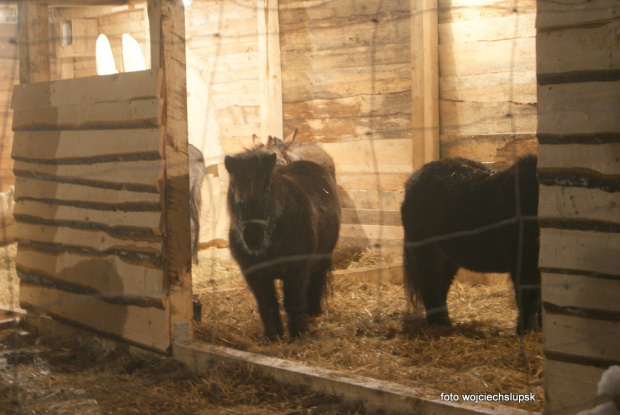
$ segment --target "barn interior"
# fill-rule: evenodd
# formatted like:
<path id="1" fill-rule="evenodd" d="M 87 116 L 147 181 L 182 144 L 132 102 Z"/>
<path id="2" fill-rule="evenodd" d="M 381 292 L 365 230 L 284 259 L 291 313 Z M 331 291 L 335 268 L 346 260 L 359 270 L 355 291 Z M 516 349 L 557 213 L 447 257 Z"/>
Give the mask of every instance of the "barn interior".
<path id="1" fill-rule="evenodd" d="M 591 405 L 600 373 L 620 358 L 611 351 L 618 332 L 613 296 L 604 297 L 605 318 L 594 317 L 601 342 L 572 350 L 566 341 L 584 338 L 584 323 L 571 311 L 576 305 L 550 288 L 547 299 L 566 308 L 547 308 L 546 356 L 541 332 L 516 338 L 514 292 L 506 275 L 461 272 L 450 293 L 451 314 L 457 323 L 451 330 L 427 328 L 404 296 L 402 282 L 402 227 L 399 210 L 408 176 L 426 162 L 440 158 L 465 157 L 502 171 L 524 154 L 539 154 L 547 171 L 595 165 L 606 176 L 617 177 L 617 140 L 601 134 L 618 131 L 613 121 L 615 82 L 600 107 L 611 108 L 587 127 L 550 128 L 567 123 L 557 119 L 566 91 L 554 106 L 553 92 L 541 91 L 541 75 L 551 87 L 571 81 L 554 81 L 553 74 L 579 71 L 565 68 L 568 52 L 558 52 L 542 61 L 541 50 L 570 49 L 582 33 L 597 29 L 603 34 L 586 35 L 605 45 L 605 33 L 617 33 L 617 5 L 600 0 L 597 10 L 611 10 L 561 21 L 546 17 L 558 11 L 539 1 L 427 0 L 310 2 L 297 0 L 88 1 L 51 0 L 27 7 L 6 1 L 0 9 L 0 89 L 3 120 L 0 151 L 0 240 L 8 244 L 4 273 L 9 281 L 4 299 L 9 309 L 22 308 L 75 327 L 153 350 L 169 350 L 170 344 L 185 339 L 339 372 L 337 376 L 360 377 L 401 385 L 424 402 L 436 401 L 441 392 L 536 394 L 535 403 L 502 402 L 500 406 L 459 407 L 478 413 L 525 413 Z M 296 141 L 316 143 L 333 157 L 342 204 L 342 219 L 333 289 L 326 314 L 314 321 L 309 336 L 297 342 L 261 343 L 262 329 L 254 300 L 228 250 L 227 175 L 223 157 L 251 147 L 254 133 L 265 143 L 267 136 L 285 137 L 297 129 Z M 120 193 L 123 181 L 137 194 L 142 186 L 157 189 L 152 199 L 135 199 L 140 208 L 120 219 L 90 211 L 82 222 L 110 221 L 112 225 L 155 230 L 129 241 L 120 233 L 102 236 L 94 229 L 74 225 L 76 204 L 65 212 L 37 205 L 30 199 L 62 197 L 23 172 L 70 177 L 51 161 L 102 157 L 124 155 L 112 169 L 85 170 L 79 173 Z M 162 258 L 188 258 L 187 246 L 171 253 L 160 245 L 175 223 L 160 214 L 171 209 L 159 185 L 184 147 L 183 140 L 203 151 L 206 173 L 202 188 L 199 265 L 183 270 L 109 253 L 122 239 L 134 256 L 156 250 Z M 547 249 L 546 271 L 556 286 L 574 274 L 556 271 L 584 238 L 605 252 L 593 260 L 570 267 L 603 275 L 588 302 L 617 289 L 617 237 L 607 246 L 597 238 L 601 228 L 577 228 L 551 221 L 545 238 L 564 250 Z M 85 265 L 70 259 L 71 254 L 42 254 L 36 243 L 59 243 L 60 230 L 42 230 L 52 217 L 55 227 L 72 227 L 85 233 L 62 234 L 84 248 L 105 252 L 105 261 Z M 49 75 L 23 74 L 18 9 L 42 17 L 27 35 L 34 38 L 31 57 L 47 49 Z M 586 200 L 585 190 L 551 179 L 541 189 L 549 201 L 540 208 L 547 216 L 578 215 L 584 204 L 569 210 L 563 198 Z M 186 135 L 167 143 L 168 121 L 177 118 L 169 89 L 184 84 Z M 140 312 L 115 311 L 118 303 L 79 298 L 120 290 Z M 83 103 L 103 106 L 109 90 L 117 89 L 126 97 L 103 111 L 107 119 L 92 121 Z M 601 215 L 583 220 L 614 224 L 615 191 L 604 190 Z M 76 303 L 106 316 L 127 321 L 120 329 L 94 318 L 82 318 Z M 172 81 L 167 59 L 186 62 L 184 73 Z M 71 131 L 36 149 L 49 131 Z M 559 148 L 566 143 L 589 148 L 584 162 L 574 161 L 584 150 Z M 46 87 L 13 93 L 20 84 L 40 82 Z M 618 57 L 609 57 L 591 70 L 607 70 Z M 30 324 L 42 331 L 48 319 L 29 317 Z M 155 335 L 142 328 L 144 322 L 166 328 Z M 570 135 L 575 131 L 587 138 L 564 141 L 552 137 Z M 183 53 L 175 55 L 177 36 L 184 32 Z M 158 291 L 170 278 L 170 298 Z M 147 203 L 161 205 L 159 214 L 145 208 Z M 613 226 L 604 228 L 605 236 L 615 237 Z M 200 321 L 190 317 L 200 303 Z M 96 80 L 117 79 L 115 87 Z M 189 230 L 180 232 L 174 238 L 189 238 Z M 578 309 L 598 308 L 578 303 Z M 102 205 L 108 195 L 96 196 Z"/>

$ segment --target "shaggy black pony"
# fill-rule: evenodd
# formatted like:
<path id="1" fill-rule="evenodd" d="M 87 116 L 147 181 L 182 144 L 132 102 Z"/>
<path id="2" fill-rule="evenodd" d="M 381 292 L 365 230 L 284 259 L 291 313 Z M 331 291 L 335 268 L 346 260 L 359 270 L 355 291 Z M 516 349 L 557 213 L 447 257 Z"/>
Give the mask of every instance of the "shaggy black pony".
<path id="1" fill-rule="evenodd" d="M 320 315 L 322 299 L 326 293 L 330 275 L 332 252 L 337 241 L 340 227 L 340 201 L 336 184 L 330 173 L 317 163 L 301 160 L 276 168 L 277 155 L 266 147 L 225 157 L 225 165 L 230 175 L 230 181 L 227 198 L 231 221 L 229 235 L 230 249 L 257 301 L 266 340 L 273 340 L 283 335 L 275 284 L 276 278 L 283 281 L 283 304 L 288 317 L 288 328 L 291 339 L 307 331 L 306 317 Z"/>
<path id="2" fill-rule="evenodd" d="M 405 186 L 405 198 L 400 210 L 405 235 L 404 247 L 405 287 L 412 302 L 420 299 L 426 310 L 426 321 L 431 324 L 450 324 L 446 301 L 449 288 L 459 267 L 479 272 L 509 272 L 513 281 L 519 313 L 517 331 L 519 335 L 537 328 L 540 323 L 540 273 L 538 269 L 539 229 L 537 218 L 538 188 L 535 156 L 527 156 L 520 159 L 509 169 L 495 173 L 479 163 L 461 158 L 444 159 L 426 164 L 409 178 Z"/>

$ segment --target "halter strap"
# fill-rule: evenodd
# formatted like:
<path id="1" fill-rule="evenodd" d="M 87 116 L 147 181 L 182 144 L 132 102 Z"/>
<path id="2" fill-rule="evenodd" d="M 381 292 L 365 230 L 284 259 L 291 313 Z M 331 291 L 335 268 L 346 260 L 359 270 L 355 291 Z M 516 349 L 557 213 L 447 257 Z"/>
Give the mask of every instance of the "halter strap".
<path id="1" fill-rule="evenodd" d="M 248 224 L 253 223 L 259 224 L 267 227 L 269 222 L 268 219 L 249 219 L 247 220 L 240 220 L 239 222 L 240 226 L 244 226 Z"/>

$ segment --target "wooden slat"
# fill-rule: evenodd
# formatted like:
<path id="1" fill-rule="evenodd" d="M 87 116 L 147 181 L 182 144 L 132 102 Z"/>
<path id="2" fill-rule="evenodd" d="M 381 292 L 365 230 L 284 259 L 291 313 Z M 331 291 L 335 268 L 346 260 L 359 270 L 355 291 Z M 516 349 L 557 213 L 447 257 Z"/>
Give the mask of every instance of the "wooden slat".
<path id="1" fill-rule="evenodd" d="M 162 208 L 165 212 L 165 223 L 166 241 L 164 254 L 165 273 L 169 287 L 169 317 L 166 336 L 170 342 L 176 324 L 188 324 L 192 318 L 192 297 L 189 203 L 188 140 L 186 67 L 185 44 L 185 12 L 181 0 L 149 0 L 147 4 L 150 26 L 152 68 L 160 68 L 164 73 L 164 93 L 166 98 L 164 104 L 166 117 L 164 154 L 166 163 L 165 198 L 162 202 Z"/>
<path id="2" fill-rule="evenodd" d="M 96 104 L 122 101 L 141 100 L 156 98 L 161 90 L 161 74 L 157 69 L 85 78 L 80 78 L 40 83 L 29 85 L 16 85 L 13 94 L 12 109 L 25 109 Z"/>
<path id="3" fill-rule="evenodd" d="M 439 24 L 466 21 L 480 21 L 486 19 L 493 19 L 513 16 L 515 15 L 526 15 L 535 14 L 537 9 L 536 0 L 489 0 L 482 2 L 478 0 L 473 1 L 469 0 L 465 1 L 455 0 L 441 0 L 438 2 L 439 10 Z"/>
<path id="4" fill-rule="evenodd" d="M 343 68 L 337 68 L 326 70 L 320 70 L 290 71 L 283 73 L 283 83 L 285 87 L 283 93 L 283 102 L 289 102 L 308 101 L 316 99 L 330 99 L 348 96 L 397 93 L 411 89 L 411 72 L 410 65 L 396 64 L 369 67 Z"/>
<path id="5" fill-rule="evenodd" d="M 50 55 L 48 13 L 48 0 L 26 0 L 18 2 L 18 17 L 19 77 L 22 84 L 29 83 L 50 81 Z"/>
<path id="6" fill-rule="evenodd" d="M 133 238 L 129 237 L 114 237 L 103 231 L 93 231 L 63 227 L 42 225 L 18 222 L 18 237 L 20 241 L 25 243 L 34 241 L 42 243 L 64 245 L 86 248 L 92 250 L 103 252 L 114 250 L 122 250 L 130 252 L 142 253 L 155 256 L 161 255 L 163 242 L 161 238 L 154 238 L 150 241 L 142 237 Z"/>
<path id="7" fill-rule="evenodd" d="M 470 135 L 443 135 L 440 137 L 441 141 L 441 158 L 456 157 L 462 157 L 481 162 L 492 162 L 488 167 L 497 171 L 505 169 L 509 167 L 515 162 L 518 157 L 530 154 L 538 154 L 538 140 L 534 134 L 510 134 L 488 135 L 478 134 L 474 136 Z"/>
<path id="8" fill-rule="evenodd" d="M 367 238 L 371 240 L 387 240 L 402 241 L 403 237 L 403 228 L 399 226 L 363 225 L 343 224 L 342 223 L 340 231 L 340 237 L 345 238 Z"/>
<path id="9" fill-rule="evenodd" d="M 158 127 L 162 121 L 162 107 L 160 98 L 139 100 L 97 103 L 89 105 L 69 105 L 58 107 L 34 108 L 18 109 L 14 111 L 13 126 L 14 131 L 36 129 L 81 129 L 98 127 L 99 128 L 113 128 Z"/>
<path id="10" fill-rule="evenodd" d="M 269 137 L 267 136 L 283 137 L 282 90 L 282 72 L 280 44 L 280 34 L 278 12 L 278 0 L 265 0 L 257 3 L 257 23 L 259 62 L 260 95 L 261 99 L 260 111 L 261 115 L 261 132 L 260 137 Z"/>
<path id="11" fill-rule="evenodd" d="M 343 188 L 349 190 L 349 189 L 372 191 L 376 190 L 383 191 L 402 191 L 404 187 L 404 184 L 410 175 L 410 173 L 389 173 L 383 172 L 379 174 L 375 173 L 337 173 L 336 178 L 338 185 Z"/>
<path id="12" fill-rule="evenodd" d="M 599 310 L 611 311 L 620 313 L 620 301 L 618 301 L 618 293 L 620 293 L 620 277 L 617 279 L 607 279 L 578 275 L 551 273 L 543 272 L 542 278 L 544 289 L 542 293 L 542 301 L 561 307 L 595 308 Z"/>
<path id="13" fill-rule="evenodd" d="M 364 224 L 373 225 L 396 226 L 402 226 L 401 219 L 400 210 L 385 210 L 363 209 L 343 208 L 342 210 L 341 223 L 346 224 Z"/>
<path id="14" fill-rule="evenodd" d="M 120 210 L 116 211 L 110 211 L 84 208 L 73 206 L 54 205 L 46 203 L 28 200 L 24 200 L 16 203 L 14 215 L 26 215 L 34 220 L 41 219 L 45 221 L 59 221 L 65 223 L 74 223 L 80 226 L 87 226 L 107 228 L 113 228 L 118 227 L 135 229 L 140 232 L 148 232 L 154 235 L 161 235 L 160 222 L 161 224 L 161 212 L 141 211 L 132 211 L 128 212 Z"/>
<path id="15" fill-rule="evenodd" d="M 45 177 L 49 180 L 71 180 L 79 184 L 82 179 L 85 183 L 96 182 L 102 186 L 109 183 L 132 185 L 140 185 L 150 189 L 154 192 L 160 190 L 163 177 L 164 164 L 162 160 L 148 160 L 146 161 L 110 162 L 87 164 L 69 164 L 59 165 L 34 163 L 18 161 L 14 161 L 14 170 L 17 176 L 22 172 L 27 173 L 35 178 L 40 175 Z"/>
<path id="16" fill-rule="evenodd" d="M 63 322 L 75 324 L 95 331 L 99 334 L 103 334 L 161 351 L 166 351 L 169 345 L 169 340 L 166 328 L 168 323 L 167 310 L 151 307 L 142 307 L 110 304 L 90 296 L 69 293 L 49 288 L 20 284 L 20 305 L 25 308 L 34 308 L 55 317 L 60 317 Z"/>
<path id="17" fill-rule="evenodd" d="M 439 91 L 438 31 L 437 0 L 411 0 L 410 5 L 410 28 L 411 62 L 412 67 L 411 80 L 412 151 L 408 154 L 412 159 L 414 169 L 420 168 L 426 163 L 439 158 L 439 136 L 440 120 L 438 91 Z"/>
<path id="18" fill-rule="evenodd" d="M 522 38 L 484 42 L 476 42 L 439 45 L 439 66 L 440 76 L 458 76 L 475 74 L 520 71 L 536 71 L 535 46 L 535 37 Z"/>
<path id="19" fill-rule="evenodd" d="M 493 103 L 504 101 L 509 101 L 518 104 L 535 104 L 537 100 L 537 92 L 536 75 L 535 71 L 529 70 L 525 71 L 520 71 L 502 72 L 487 74 L 479 74 L 459 76 L 443 76 L 439 85 L 439 99 L 458 101 L 465 101 Z"/>
<path id="20" fill-rule="evenodd" d="M 411 140 L 407 139 L 395 139 L 391 140 L 364 140 L 329 143 L 324 143 L 320 146 L 328 152 L 335 162 L 337 172 L 350 172 L 364 173 L 371 169 L 372 172 L 377 173 L 387 172 L 390 173 L 409 173 L 413 171 L 413 167 L 411 159 L 412 145 Z"/>
<path id="21" fill-rule="evenodd" d="M 99 34 L 99 24 L 97 19 L 74 19 L 71 21 L 72 25 L 72 34 L 74 51 L 78 54 L 93 53 L 95 52 L 95 46 L 97 38 Z"/>
<path id="22" fill-rule="evenodd" d="M 620 54 L 614 44 L 608 40 L 620 36 L 620 21 L 613 20 L 605 24 L 582 27 L 571 27 L 564 30 L 559 30 L 540 33 L 537 39 L 537 48 L 539 56 L 537 70 L 538 74 L 551 74 L 558 73 L 600 70 L 620 69 Z"/>
<path id="23" fill-rule="evenodd" d="M 620 362 L 620 326 L 620 321 L 609 321 L 578 317 L 573 315 L 552 314 L 547 312 L 543 316 L 543 324 L 545 335 L 544 352 L 560 353 L 585 358 L 601 359 Z"/>
<path id="24" fill-rule="evenodd" d="M 371 190 L 346 190 L 344 195 L 341 196 L 343 208 L 369 209 L 380 210 L 399 210 L 403 200 L 404 200 L 404 190 L 396 191 L 383 191 L 375 189 Z"/>
<path id="25" fill-rule="evenodd" d="M 495 134 L 532 134 L 536 132 L 536 123 L 537 111 L 535 106 L 527 104 L 521 105 L 510 102 L 498 102 L 493 105 L 485 102 L 467 102 L 440 100 L 439 104 L 442 123 L 442 133 L 448 135 L 486 135 L 491 131 Z"/>
<path id="26" fill-rule="evenodd" d="M 99 188 L 82 185 L 39 180 L 30 178 L 17 177 L 16 182 L 15 199 L 19 200 L 23 198 L 49 200 L 54 199 L 58 201 L 66 203 L 73 202 L 82 202 L 96 204 L 103 204 L 109 206 L 116 206 L 120 209 L 123 209 L 125 204 L 131 204 L 135 205 L 143 204 L 153 206 L 159 206 L 161 196 L 156 193 L 137 192 L 125 190 L 118 190 Z"/>
<path id="27" fill-rule="evenodd" d="M 120 129 L 116 130 L 80 130 L 74 131 L 70 130 L 52 131 L 16 131 L 12 151 L 12 157 L 23 159 L 46 160 L 92 158 L 156 153 L 161 154 L 163 142 L 162 134 L 160 129 Z"/>
<path id="28" fill-rule="evenodd" d="M 606 132 L 620 132 L 620 81 L 614 82 L 588 82 L 573 84 L 552 85 L 540 86 L 539 91 L 538 116 L 538 133 L 563 134 L 572 134 Z"/>
<path id="29" fill-rule="evenodd" d="M 163 275 L 163 270 L 148 264 L 132 264 L 115 255 L 95 256 L 66 252 L 50 254 L 25 247 L 20 247 L 17 253 L 16 264 L 20 272 L 53 277 L 54 281 L 70 284 L 86 289 L 95 291 L 109 297 L 129 296 L 148 297 L 156 301 L 162 301 L 162 293 L 164 288 Z"/>
<path id="30" fill-rule="evenodd" d="M 620 255 L 620 234 L 547 228 L 541 228 L 540 257 L 539 266 L 545 268 L 551 268 L 571 270 L 597 272 L 615 275 L 619 275 L 618 259 Z"/>
<path id="31" fill-rule="evenodd" d="M 455 22 L 440 24 L 438 28 L 439 32 L 439 43 L 443 44 L 448 43 L 462 43 L 484 41 L 491 41 L 513 39 L 523 37 L 533 37 L 536 35 L 535 22 L 535 13 L 530 14 L 520 15 L 513 14 L 512 16 L 493 18 Z"/>
<path id="32" fill-rule="evenodd" d="M 545 391 L 547 405 L 544 412 L 558 411 L 563 408 L 572 413 L 585 402 L 591 401 L 597 396 L 597 385 L 605 369 L 589 366 L 545 359 L 544 367 Z"/>
<path id="33" fill-rule="evenodd" d="M 586 2 L 579 0 L 568 0 L 560 2 L 537 2 L 538 6 L 536 26 L 539 30 L 565 27 L 570 26 L 577 26 L 592 23 L 611 20 L 617 17 L 620 13 L 620 6 L 616 0 L 593 0 Z"/>
<path id="34" fill-rule="evenodd" d="M 596 171 L 602 174 L 609 175 L 620 175 L 620 163 L 618 159 L 620 152 L 620 143 L 606 143 L 602 144 L 594 143 L 587 144 L 541 145 L 538 161 L 538 168 L 585 169 Z"/>
<path id="35" fill-rule="evenodd" d="M 539 206 L 538 215 L 542 218 L 558 218 L 581 219 L 601 221 L 612 223 L 620 223 L 620 217 L 618 209 L 620 205 L 620 193 L 616 192 L 608 192 L 598 189 L 593 189 L 574 187 L 546 186 L 541 185 L 539 196 Z"/>

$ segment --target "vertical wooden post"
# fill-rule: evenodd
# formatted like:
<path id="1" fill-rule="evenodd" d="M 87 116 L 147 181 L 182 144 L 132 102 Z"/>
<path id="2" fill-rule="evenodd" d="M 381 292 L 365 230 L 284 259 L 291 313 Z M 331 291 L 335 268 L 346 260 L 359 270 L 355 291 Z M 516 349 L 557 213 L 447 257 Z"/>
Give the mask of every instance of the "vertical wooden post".
<path id="1" fill-rule="evenodd" d="M 279 32 L 278 0 L 257 0 L 257 15 L 260 68 L 260 97 L 261 139 L 265 140 L 269 134 L 283 139 L 282 81 L 281 74 L 281 58 Z"/>
<path id="2" fill-rule="evenodd" d="M 439 143 L 438 66 L 438 27 L 437 0 L 411 0 L 410 6 L 411 22 L 412 104 L 413 168 L 417 169 L 425 163 L 439 158 Z"/>
<path id="3" fill-rule="evenodd" d="M 48 0 L 23 0 L 18 2 L 18 47 L 19 61 L 20 83 L 46 82 L 50 80 L 49 22 L 48 13 Z"/>
<path id="4" fill-rule="evenodd" d="M 181 0 L 148 0 L 151 46 L 151 66 L 153 71 L 159 68 L 163 71 L 164 118 L 163 116 L 165 171 L 165 186 L 163 206 L 165 222 L 165 248 L 164 269 L 170 292 L 169 300 L 171 333 L 175 334 L 176 323 L 190 323 L 192 314 L 192 293 L 189 206 L 188 139 L 185 48 L 185 33 L 184 10 Z"/>

